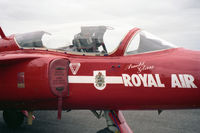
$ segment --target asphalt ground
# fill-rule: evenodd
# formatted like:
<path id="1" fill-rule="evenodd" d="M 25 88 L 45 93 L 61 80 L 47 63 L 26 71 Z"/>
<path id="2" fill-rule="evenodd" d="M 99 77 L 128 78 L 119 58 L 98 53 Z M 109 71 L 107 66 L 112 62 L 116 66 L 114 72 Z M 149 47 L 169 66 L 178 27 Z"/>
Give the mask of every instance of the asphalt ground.
<path id="1" fill-rule="evenodd" d="M 90 111 L 82 110 L 73 110 L 69 112 L 62 112 L 62 120 L 57 120 L 57 111 L 37 111 L 33 114 L 37 117 L 33 122 L 33 126 L 30 126 L 25 123 L 28 120 L 25 120 L 24 124 L 20 128 L 16 129 L 9 129 L 5 124 L 2 117 L 2 111 L 0 111 L 0 133 L 96 133 L 97 131 L 106 127 L 105 119 L 101 118 L 102 119 L 97 119 Z M 200 110 L 175 110 L 171 111 L 165 111 L 158 115 L 157 111 L 122 111 L 131 129 L 136 133 L 200 133 Z"/>

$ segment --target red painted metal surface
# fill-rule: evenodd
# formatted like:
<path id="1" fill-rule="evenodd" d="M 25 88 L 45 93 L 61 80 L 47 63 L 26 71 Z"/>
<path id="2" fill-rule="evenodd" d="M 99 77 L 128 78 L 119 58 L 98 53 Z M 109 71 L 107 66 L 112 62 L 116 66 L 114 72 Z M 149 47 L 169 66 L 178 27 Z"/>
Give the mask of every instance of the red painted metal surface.
<path id="1" fill-rule="evenodd" d="M 61 119 L 61 115 L 63 100 L 64 97 L 68 96 L 69 91 L 68 86 L 68 75 L 69 61 L 65 59 L 56 59 L 58 60 L 53 60 L 50 65 L 49 72 L 49 81 L 51 90 L 54 95 L 58 97 L 58 119 Z"/>
<path id="2" fill-rule="evenodd" d="M 11 108 L 17 108 L 37 110 L 38 109 L 57 109 L 58 99 L 52 91 L 49 80 L 49 70 L 51 62 L 58 59 L 64 60 L 68 60 L 72 63 L 80 63 L 80 67 L 75 75 L 70 68 L 68 71 L 69 92 L 68 96 L 63 98 L 62 108 L 67 109 L 125 109 L 173 109 L 196 108 L 200 108 L 200 67 L 200 52 L 188 50 L 181 48 L 176 48 L 154 52 L 135 55 L 122 56 L 131 38 L 139 29 L 136 28 L 130 31 L 122 42 L 117 51 L 110 56 L 93 56 L 71 55 L 52 51 L 28 49 L 19 49 L 12 36 L 9 40 L 0 39 L 0 71 L 1 75 L 0 80 L 0 87 L 1 91 L 0 96 L 0 109 Z M 121 79 L 121 83 L 106 83 L 106 87 L 102 90 L 95 89 L 95 71 L 106 71 L 106 77 L 117 77 Z M 172 78 L 176 78 L 181 82 L 181 77 L 187 79 L 189 83 L 189 87 L 182 85 L 182 87 L 172 87 Z M 24 73 L 24 87 L 19 88 L 17 75 L 20 73 Z M 136 66 L 141 66 L 142 65 L 148 67 L 141 70 Z M 79 83 L 72 82 L 72 78 L 77 78 Z M 125 78 L 130 77 L 127 84 Z M 137 82 L 140 82 L 140 86 L 136 86 Z M 154 80 L 156 84 L 152 85 Z M 190 76 L 194 77 L 193 81 Z M 143 76 L 143 80 L 139 77 Z M 148 80 L 153 78 L 153 80 Z"/>
<path id="3" fill-rule="evenodd" d="M 131 39 L 140 29 L 134 28 L 127 34 L 120 44 L 117 50 L 110 55 L 106 56 L 94 56 L 76 55 L 53 51 L 37 49 L 23 49 L 18 46 L 15 41 L 14 36 L 6 37 L 1 29 L 0 34 L 3 39 L 0 39 L 0 110 L 10 109 L 33 110 L 58 110 L 58 119 L 60 119 L 62 109 L 78 109 L 101 110 L 128 110 L 137 109 L 141 110 L 158 109 L 187 109 L 200 108 L 200 52 L 188 50 L 181 48 L 174 48 L 158 51 L 133 55 L 123 55 Z M 116 115 L 110 118 L 117 119 L 117 124 L 122 133 L 132 133 L 120 111 L 115 111 Z"/>
<path id="4" fill-rule="evenodd" d="M 58 60 L 53 60 L 50 64 L 49 73 L 49 77 L 50 87 L 53 94 L 59 97 L 66 97 L 68 94 L 68 73 L 69 61 L 65 59 L 56 59 Z"/>
<path id="5" fill-rule="evenodd" d="M 131 30 L 130 30 L 124 38 L 120 43 L 120 44 L 117 49 L 117 50 L 113 52 L 110 56 L 123 56 L 126 49 L 129 43 L 129 42 L 134 35 L 140 30 L 139 28 L 135 28 Z"/>
<path id="6" fill-rule="evenodd" d="M 81 62 L 82 69 L 79 70 L 80 75 L 92 75 L 93 70 L 106 70 L 106 76 L 122 76 L 122 74 L 127 74 L 131 76 L 133 74 L 137 74 L 138 69 L 127 70 L 129 69 L 125 69 L 130 65 L 131 61 L 134 61 L 134 64 L 139 64 L 144 61 L 146 66 L 150 66 L 153 64 L 156 68 L 153 70 L 145 70 L 140 74 L 160 74 L 161 83 L 165 83 L 165 87 L 146 87 L 142 86 L 138 87 L 125 87 L 124 84 L 107 84 L 106 88 L 102 91 L 96 90 L 93 84 L 70 84 L 70 89 L 72 89 L 73 96 L 66 101 L 70 102 L 76 100 L 75 97 L 80 100 L 85 102 L 78 103 L 80 105 L 73 105 L 74 108 L 83 107 L 101 109 L 99 108 L 110 109 L 108 108 L 117 109 L 157 109 L 161 108 L 164 109 L 187 108 L 192 108 L 199 107 L 200 104 L 199 79 L 198 67 L 200 64 L 193 60 L 191 63 L 191 58 L 194 59 L 200 57 L 199 52 L 195 52 L 189 51 L 182 49 L 172 49 L 164 51 L 146 54 L 139 56 L 129 56 L 129 58 L 125 57 L 113 58 L 110 57 L 106 58 L 93 59 L 91 58 L 86 62 L 82 60 L 76 60 L 73 62 Z M 198 88 L 171 88 L 171 74 L 192 74 L 195 78 L 194 84 L 198 86 Z M 92 69 L 91 63 L 95 61 L 95 69 Z M 87 92 L 87 96 L 82 96 L 83 92 Z M 187 66 L 183 67 L 182 63 L 183 64 L 187 64 Z M 120 68 L 117 67 L 120 65 Z"/>
<path id="7" fill-rule="evenodd" d="M 0 28 L 0 35 L 2 39 L 7 39 L 7 38 L 3 31 L 1 27 Z"/>
<path id="8" fill-rule="evenodd" d="M 0 39 L 0 45 L 1 43 L 0 48 L 0 52 L 9 51 L 19 50 L 19 48 L 14 39 L 14 36 L 9 36 L 11 37 L 5 37 L 2 39 Z"/>

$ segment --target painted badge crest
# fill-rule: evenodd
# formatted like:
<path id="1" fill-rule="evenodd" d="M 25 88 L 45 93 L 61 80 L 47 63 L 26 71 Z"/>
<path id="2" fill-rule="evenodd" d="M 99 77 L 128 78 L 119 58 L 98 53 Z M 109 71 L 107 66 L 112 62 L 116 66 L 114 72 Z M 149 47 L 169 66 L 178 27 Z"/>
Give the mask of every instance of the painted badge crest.
<path id="1" fill-rule="evenodd" d="M 81 65 L 80 63 L 70 63 L 69 66 L 73 75 L 76 75 Z"/>
<path id="2" fill-rule="evenodd" d="M 104 71 L 94 71 L 94 76 L 95 80 L 94 84 L 95 88 L 99 90 L 103 90 L 106 86 L 106 80 L 105 82 L 106 72 Z"/>

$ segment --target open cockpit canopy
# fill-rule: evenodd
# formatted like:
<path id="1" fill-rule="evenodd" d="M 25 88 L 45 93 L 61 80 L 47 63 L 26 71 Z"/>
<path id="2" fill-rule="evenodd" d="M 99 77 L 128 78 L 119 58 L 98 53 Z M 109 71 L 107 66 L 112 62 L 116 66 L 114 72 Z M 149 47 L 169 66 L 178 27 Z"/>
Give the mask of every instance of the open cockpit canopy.
<path id="1" fill-rule="evenodd" d="M 113 34 L 112 34 L 114 30 L 111 31 L 113 28 L 105 26 L 82 26 L 80 32 L 80 29 L 75 32 L 71 30 L 64 29 L 60 30 L 53 29 L 48 31 L 49 32 L 41 31 L 32 32 L 21 34 L 17 34 L 15 35 L 15 39 L 18 45 L 23 48 L 31 48 L 29 49 L 36 48 L 53 49 L 55 50 L 68 52 L 72 54 L 82 53 L 86 53 L 105 54 L 114 53 L 117 49 L 113 50 L 119 46 L 120 42 L 124 41 L 129 44 L 127 44 L 124 52 L 123 55 L 130 55 L 148 52 L 166 49 L 172 48 L 176 47 L 175 46 L 145 31 L 141 30 L 140 30 L 133 35 L 131 36 L 131 40 L 128 42 L 125 41 L 125 38 L 121 40 L 120 38 L 123 36 L 123 32 L 119 30 Z M 109 32 L 105 32 L 109 30 Z M 111 48 L 112 50 L 109 49 Z"/>
<path id="2" fill-rule="evenodd" d="M 74 35 L 70 42 L 69 39 L 68 34 L 61 31 L 61 32 L 56 31 L 55 33 L 50 33 L 43 31 L 39 31 L 22 34 L 17 34 L 16 33 L 15 38 L 19 46 L 25 48 L 43 48 L 52 49 L 70 52 L 79 52 L 98 53 L 107 53 L 107 50 L 104 43 L 104 35 L 107 29 L 111 29 L 109 27 L 103 26 L 83 26 L 85 27 L 81 27 L 81 32 Z M 101 49 L 99 48 L 102 47 Z"/>

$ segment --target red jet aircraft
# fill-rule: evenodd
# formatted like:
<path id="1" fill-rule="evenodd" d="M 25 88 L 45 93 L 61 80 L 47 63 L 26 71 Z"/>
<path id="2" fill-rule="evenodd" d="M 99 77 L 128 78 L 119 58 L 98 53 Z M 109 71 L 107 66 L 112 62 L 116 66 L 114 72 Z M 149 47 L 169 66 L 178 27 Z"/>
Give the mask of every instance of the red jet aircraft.
<path id="1" fill-rule="evenodd" d="M 90 110 L 99 118 L 103 113 L 107 123 L 107 127 L 97 133 L 117 132 L 124 133 L 132 133 L 123 116 L 119 110 L 153 110 L 182 109 L 191 109 L 200 108 L 200 52 L 177 47 L 143 30 L 136 28 L 129 31 L 120 43 L 117 49 L 110 53 L 108 53 L 104 39 L 104 34 L 109 27 L 103 26 L 86 26 L 81 28 L 81 32 L 75 35 L 72 39 L 71 45 L 67 46 L 65 40 L 59 41 L 51 36 L 55 35 L 42 31 L 31 32 L 29 33 L 6 36 L 0 27 L 0 75 L 0 110 L 3 110 L 3 117 L 6 123 L 10 127 L 16 127 L 22 124 L 25 114 L 28 118 L 28 123 L 31 124 L 33 118 L 32 111 L 39 110 L 58 110 L 58 119 L 61 119 L 61 110 L 66 110 L 85 109 Z M 60 48 L 54 48 L 59 44 Z M 60 34 L 55 37 L 61 38 Z M 66 44 L 61 46 L 61 43 Z"/>

